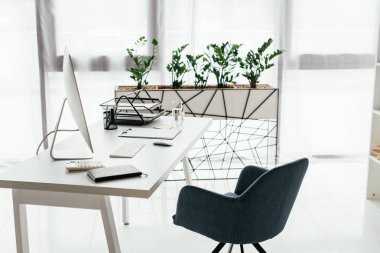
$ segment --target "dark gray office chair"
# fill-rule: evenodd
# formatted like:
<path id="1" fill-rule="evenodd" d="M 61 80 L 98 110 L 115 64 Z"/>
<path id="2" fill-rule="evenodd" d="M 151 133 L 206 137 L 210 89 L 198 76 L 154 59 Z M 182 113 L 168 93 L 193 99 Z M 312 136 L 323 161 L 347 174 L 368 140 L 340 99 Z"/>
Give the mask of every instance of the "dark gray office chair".
<path id="1" fill-rule="evenodd" d="M 181 226 L 219 242 L 213 253 L 219 252 L 224 246 L 227 243 L 231 244 L 229 251 L 230 253 L 234 244 L 239 244 L 242 253 L 244 252 L 243 244 L 252 244 L 261 253 L 265 253 L 265 250 L 261 247 L 259 243 L 272 238 L 279 234 L 284 228 L 296 198 L 308 166 L 308 159 L 304 158 L 278 167 L 271 170 L 268 170 L 254 166 L 248 166 L 243 169 L 239 177 L 234 193 L 228 193 L 224 195 L 213 192 L 193 186 L 187 186 L 183 187 L 180 193 L 177 205 L 177 212 L 173 217 L 174 224 Z"/>

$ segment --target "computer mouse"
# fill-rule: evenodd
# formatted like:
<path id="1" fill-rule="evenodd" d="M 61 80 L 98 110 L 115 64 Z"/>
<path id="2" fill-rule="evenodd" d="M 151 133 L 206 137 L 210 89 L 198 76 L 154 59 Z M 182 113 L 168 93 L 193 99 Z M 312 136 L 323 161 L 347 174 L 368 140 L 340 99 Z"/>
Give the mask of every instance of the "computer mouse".
<path id="1" fill-rule="evenodd" d="M 170 141 L 166 140 L 159 140 L 161 141 L 156 141 L 152 144 L 160 146 L 168 146 L 166 147 L 171 146 L 174 144 Z"/>

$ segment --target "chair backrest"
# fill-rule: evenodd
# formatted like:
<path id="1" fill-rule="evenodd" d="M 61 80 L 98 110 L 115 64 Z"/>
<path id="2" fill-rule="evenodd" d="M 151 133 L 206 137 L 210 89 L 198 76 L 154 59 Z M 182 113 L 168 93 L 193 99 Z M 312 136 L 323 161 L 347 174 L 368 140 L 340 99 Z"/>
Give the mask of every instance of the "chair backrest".
<path id="1" fill-rule="evenodd" d="M 241 230 L 239 235 L 242 240 L 253 243 L 264 241 L 278 235 L 284 229 L 301 185 L 308 166 L 308 159 L 304 158 L 278 167 L 268 171 L 261 176 L 246 189 L 239 197 L 241 215 L 239 219 Z"/>

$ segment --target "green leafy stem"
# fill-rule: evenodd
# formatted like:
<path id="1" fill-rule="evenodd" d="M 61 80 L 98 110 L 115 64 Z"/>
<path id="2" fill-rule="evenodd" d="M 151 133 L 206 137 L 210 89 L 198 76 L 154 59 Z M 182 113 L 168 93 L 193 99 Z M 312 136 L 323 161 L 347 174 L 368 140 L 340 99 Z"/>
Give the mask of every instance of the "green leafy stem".
<path id="1" fill-rule="evenodd" d="M 184 76 L 187 72 L 189 72 L 188 66 L 186 64 L 182 59 L 182 54 L 185 49 L 188 45 L 189 44 L 185 44 L 172 52 L 172 57 L 170 62 L 166 67 L 169 72 L 171 72 L 171 76 L 172 88 L 176 89 L 180 88 L 185 81 L 183 80 Z"/>
<path id="2" fill-rule="evenodd" d="M 270 38 L 259 47 L 256 52 L 252 50 L 248 52 L 244 60 L 240 62 L 240 66 L 243 71 L 242 77 L 243 76 L 247 78 L 252 88 L 256 88 L 256 84 L 259 83 L 259 79 L 261 75 L 264 71 L 273 67 L 274 66 L 273 59 L 278 56 L 285 52 L 279 49 L 275 50 L 271 53 L 265 54 L 266 51 L 272 43 L 274 41 Z"/>
<path id="3" fill-rule="evenodd" d="M 131 74 L 131 78 L 137 82 L 137 88 L 140 89 L 144 86 L 148 84 L 147 78 L 149 74 L 152 69 L 154 61 L 157 55 L 158 49 L 158 41 L 153 38 L 151 42 L 153 49 L 152 54 L 147 56 L 143 56 L 137 51 L 142 47 L 143 47 L 147 44 L 147 40 L 145 36 L 141 36 L 135 43 L 135 48 L 126 48 L 129 57 L 132 59 L 134 66 L 127 69 Z"/>

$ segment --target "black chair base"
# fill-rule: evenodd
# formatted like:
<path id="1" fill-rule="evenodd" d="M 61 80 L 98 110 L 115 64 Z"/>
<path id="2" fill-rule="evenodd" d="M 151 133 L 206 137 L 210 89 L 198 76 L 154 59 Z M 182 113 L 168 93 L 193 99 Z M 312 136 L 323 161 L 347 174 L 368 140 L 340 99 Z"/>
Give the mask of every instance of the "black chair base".
<path id="1" fill-rule="evenodd" d="M 253 243 L 253 245 L 259 253 L 266 253 L 266 252 L 261 246 L 259 243 Z"/>
<path id="2" fill-rule="evenodd" d="M 226 243 L 219 243 L 216 247 L 212 252 L 213 253 L 219 253 L 223 247 L 224 247 Z"/>
<path id="3" fill-rule="evenodd" d="M 216 247 L 212 252 L 213 253 L 219 253 L 226 244 L 227 243 L 219 243 Z M 259 253 L 266 253 L 266 252 L 261 246 L 259 243 L 254 243 L 252 244 Z M 243 244 L 240 244 L 240 249 L 241 253 L 244 253 L 244 249 Z"/>

